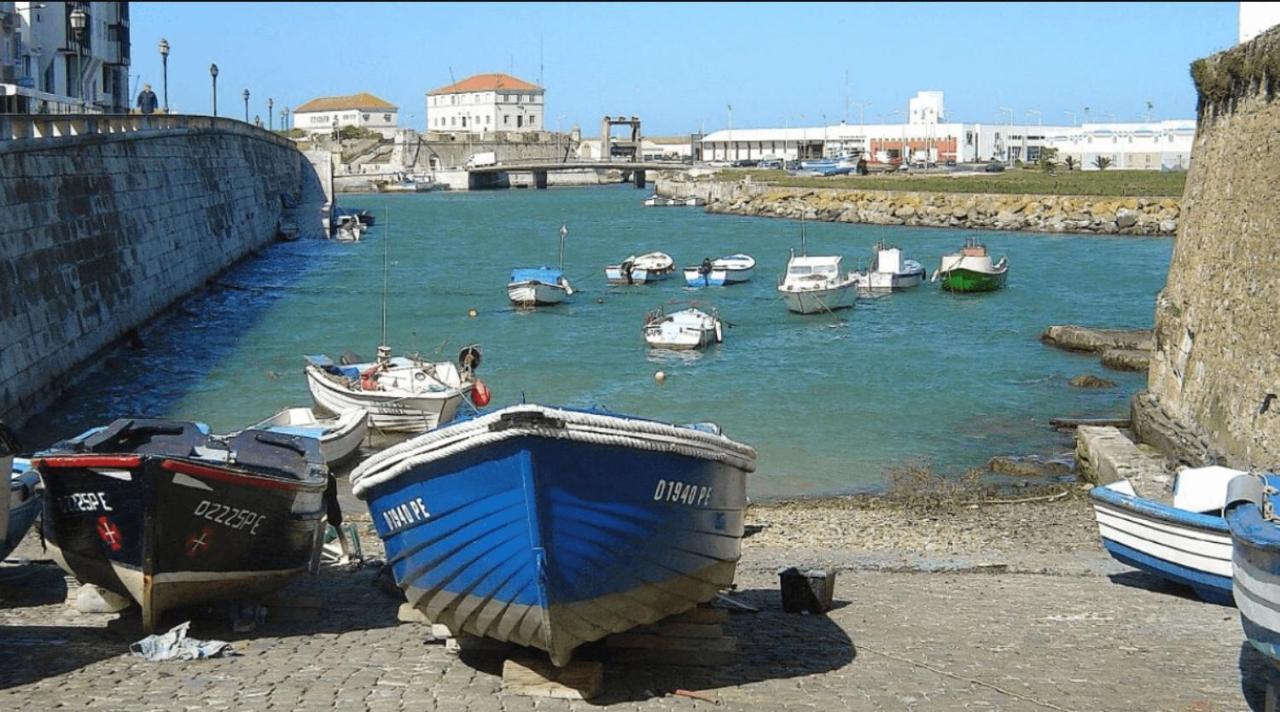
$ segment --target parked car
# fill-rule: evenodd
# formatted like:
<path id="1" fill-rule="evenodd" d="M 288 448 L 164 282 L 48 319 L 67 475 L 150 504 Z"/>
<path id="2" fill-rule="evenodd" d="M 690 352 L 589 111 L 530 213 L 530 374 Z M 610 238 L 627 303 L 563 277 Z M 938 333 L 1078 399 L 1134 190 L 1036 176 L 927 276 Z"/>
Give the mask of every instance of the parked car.
<path id="1" fill-rule="evenodd" d="M 1005 171 L 1005 166 L 1002 164 L 997 162 L 993 162 L 987 164 L 984 169 L 985 172 L 993 173 Z"/>
<path id="2" fill-rule="evenodd" d="M 750 168 L 757 167 L 759 162 L 754 159 L 743 159 L 734 162 L 732 167 L 745 168 Z"/>
<path id="3" fill-rule="evenodd" d="M 760 161 L 757 167 L 763 169 L 783 169 L 783 160 L 774 159 L 772 160 L 768 160 Z"/>

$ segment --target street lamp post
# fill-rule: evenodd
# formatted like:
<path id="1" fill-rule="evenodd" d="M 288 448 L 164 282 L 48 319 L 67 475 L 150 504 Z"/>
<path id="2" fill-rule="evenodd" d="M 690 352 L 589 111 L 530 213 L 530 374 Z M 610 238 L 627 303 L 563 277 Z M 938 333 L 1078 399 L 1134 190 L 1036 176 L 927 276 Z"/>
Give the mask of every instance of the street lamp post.
<path id="1" fill-rule="evenodd" d="M 827 146 L 828 142 L 827 125 L 827 121 L 825 113 L 820 113 L 823 123 L 823 140 L 822 157 L 827 157 Z"/>
<path id="2" fill-rule="evenodd" d="M 249 123 L 249 110 L 248 106 L 250 97 L 250 92 L 247 88 L 244 89 L 242 94 L 244 103 L 245 117 L 245 123 Z"/>
<path id="3" fill-rule="evenodd" d="M 289 112 L 287 107 L 281 109 L 280 113 L 282 120 L 282 131 L 288 131 L 288 114 Z"/>
<path id="4" fill-rule="evenodd" d="M 732 115 L 732 104 L 727 104 L 728 118 L 728 148 L 733 148 L 735 159 L 737 155 L 736 146 L 734 146 L 732 132 L 733 128 Z"/>
<path id="5" fill-rule="evenodd" d="M 999 112 L 1007 112 L 1009 116 L 1008 131 L 1005 138 L 1005 161 L 1006 165 L 1012 165 L 1011 156 L 1011 151 L 1009 145 L 1013 128 L 1014 109 L 1006 107 L 999 107 Z"/>
<path id="6" fill-rule="evenodd" d="M 268 128 L 269 131 L 273 130 L 273 98 L 268 98 L 267 102 Z"/>
<path id="7" fill-rule="evenodd" d="M 71 28 L 76 38 L 77 56 L 78 93 L 82 104 L 82 111 L 87 111 L 87 105 L 85 101 L 83 62 L 82 53 L 85 29 L 87 22 L 87 14 L 82 7 L 77 6 L 70 14 L 69 18 Z"/>
<path id="8" fill-rule="evenodd" d="M 167 60 L 170 50 L 170 46 L 166 39 L 162 38 L 159 43 L 159 51 L 162 57 L 163 77 L 163 94 L 165 114 L 169 114 L 169 108 L 167 92 Z"/>
<path id="9" fill-rule="evenodd" d="M 212 80 L 212 102 L 213 116 L 218 117 L 217 106 L 217 79 L 219 71 L 216 63 L 210 65 L 210 72 Z"/>

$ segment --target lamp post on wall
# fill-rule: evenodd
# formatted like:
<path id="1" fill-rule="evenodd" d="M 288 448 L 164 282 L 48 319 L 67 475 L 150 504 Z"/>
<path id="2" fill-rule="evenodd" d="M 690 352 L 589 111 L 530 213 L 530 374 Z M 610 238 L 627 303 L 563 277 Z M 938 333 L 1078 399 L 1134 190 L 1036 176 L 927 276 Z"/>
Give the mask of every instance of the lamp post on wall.
<path id="1" fill-rule="evenodd" d="M 245 116 L 245 123 L 249 123 L 249 110 L 248 106 L 250 97 L 250 92 L 247 88 L 244 89 L 242 94 L 244 102 Z"/>
<path id="2" fill-rule="evenodd" d="M 212 80 L 212 100 L 213 116 L 218 117 L 217 106 L 217 79 L 219 71 L 216 63 L 210 65 L 210 72 Z"/>
<path id="3" fill-rule="evenodd" d="M 162 57 L 163 77 L 163 94 L 165 114 L 169 114 L 169 108 L 167 92 L 167 60 L 170 50 L 170 46 L 166 39 L 162 38 L 159 43 L 159 51 Z"/>
<path id="4" fill-rule="evenodd" d="M 82 104 L 82 111 L 87 111 L 87 104 L 85 100 L 83 63 L 82 52 L 87 21 L 87 14 L 83 7 L 77 6 L 70 14 L 69 19 L 71 28 L 75 36 L 77 49 L 77 56 L 78 94 Z"/>
<path id="5" fill-rule="evenodd" d="M 282 130 L 288 131 L 290 127 L 289 126 L 289 121 L 290 109 L 286 106 L 282 111 Z"/>
<path id="6" fill-rule="evenodd" d="M 268 129 L 269 131 L 273 130 L 273 99 L 269 97 L 267 101 Z"/>

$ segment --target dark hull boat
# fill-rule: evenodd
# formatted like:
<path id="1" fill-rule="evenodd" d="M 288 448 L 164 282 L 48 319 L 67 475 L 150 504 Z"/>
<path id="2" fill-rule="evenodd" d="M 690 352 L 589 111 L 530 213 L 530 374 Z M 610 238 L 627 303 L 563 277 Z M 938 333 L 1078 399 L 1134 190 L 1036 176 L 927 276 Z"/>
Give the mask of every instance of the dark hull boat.
<path id="1" fill-rule="evenodd" d="M 440 428 L 374 456 L 351 474 L 356 495 L 367 501 L 396 579 L 410 601 L 430 619 L 455 631 L 543 649 L 557 666 L 567 664 L 576 646 L 678 613 L 709 600 L 733 582 L 742 537 L 746 474 L 755 468 L 755 450 L 722 436 L 714 426 L 679 426 L 609 414 L 520 405 Z"/>
<path id="2" fill-rule="evenodd" d="M 279 587 L 318 561 L 329 476 L 317 440 L 249 429 L 223 440 L 209 437 L 205 428 L 192 423 L 128 418 L 62 443 L 33 460 L 47 488 L 42 527 L 51 555 L 61 567 L 81 581 L 130 597 L 141 606 L 144 631 L 154 631 L 164 610 L 260 594 Z"/>

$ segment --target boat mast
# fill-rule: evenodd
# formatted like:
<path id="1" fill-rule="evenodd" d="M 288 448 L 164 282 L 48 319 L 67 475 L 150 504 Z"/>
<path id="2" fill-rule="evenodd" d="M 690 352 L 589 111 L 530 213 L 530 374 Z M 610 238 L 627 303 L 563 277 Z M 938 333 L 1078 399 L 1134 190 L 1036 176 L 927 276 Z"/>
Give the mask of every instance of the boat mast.
<path id="1" fill-rule="evenodd" d="M 803 211 L 801 214 L 801 256 L 807 256 L 807 251 L 805 231 L 804 221 L 805 217 Z"/>
<path id="2" fill-rule="evenodd" d="M 387 304 L 388 282 L 389 244 L 389 206 L 384 206 L 384 246 L 383 279 L 381 318 L 381 336 L 379 348 L 379 360 L 383 359 L 385 351 L 389 357 L 389 349 L 387 345 Z"/>
<path id="3" fill-rule="evenodd" d="M 559 250 L 559 269 L 563 272 L 564 243 L 568 233 L 567 225 L 562 223 L 559 233 L 560 237 Z"/>

